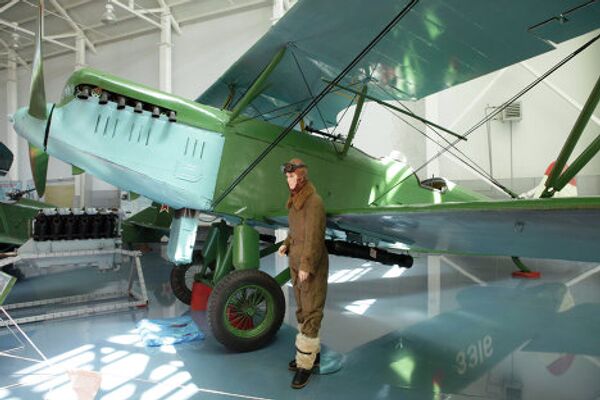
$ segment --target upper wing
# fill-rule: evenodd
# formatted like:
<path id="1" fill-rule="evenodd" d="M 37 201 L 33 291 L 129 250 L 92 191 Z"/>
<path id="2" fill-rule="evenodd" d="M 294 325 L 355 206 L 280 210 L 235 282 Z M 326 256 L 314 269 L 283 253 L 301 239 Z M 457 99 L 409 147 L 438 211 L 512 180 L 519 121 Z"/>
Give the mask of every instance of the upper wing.
<path id="1" fill-rule="evenodd" d="M 357 88 L 368 83 L 368 94 L 384 101 L 393 98 L 404 100 L 417 99 L 553 49 L 551 42 L 557 43 L 600 27 L 600 0 L 513 0 L 497 1 L 463 0 L 456 2 L 441 0 L 420 0 L 396 26 L 340 83 Z M 198 98 L 198 102 L 218 107 L 235 105 L 259 75 L 282 48 L 286 48 L 284 55 L 259 94 L 243 112 L 251 117 L 258 117 L 282 125 L 292 120 L 327 84 L 322 79 L 334 79 L 409 1 L 385 0 L 366 2 L 359 0 L 301 0 L 222 76 Z M 306 118 L 315 129 L 335 125 L 338 113 L 349 106 L 353 97 L 337 89 L 318 104 Z"/>
<path id="2" fill-rule="evenodd" d="M 332 212 L 328 220 L 332 227 L 391 242 L 402 242 L 414 250 L 422 250 L 455 253 L 533 257 L 596 262 L 600 260 L 600 197 L 586 198 L 541 199 L 529 200 L 485 201 L 466 203 L 450 203 L 434 205 L 416 205 L 370 208 Z"/>

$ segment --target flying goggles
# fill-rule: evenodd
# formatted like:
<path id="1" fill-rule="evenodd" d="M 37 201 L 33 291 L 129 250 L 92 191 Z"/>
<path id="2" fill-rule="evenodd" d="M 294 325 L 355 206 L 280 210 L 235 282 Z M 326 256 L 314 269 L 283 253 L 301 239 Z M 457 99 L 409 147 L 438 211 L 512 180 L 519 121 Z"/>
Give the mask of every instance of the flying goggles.
<path id="1" fill-rule="evenodd" d="M 281 165 L 281 169 L 282 173 L 291 173 L 300 168 L 306 168 L 308 167 L 304 164 L 299 164 L 287 162 Z"/>

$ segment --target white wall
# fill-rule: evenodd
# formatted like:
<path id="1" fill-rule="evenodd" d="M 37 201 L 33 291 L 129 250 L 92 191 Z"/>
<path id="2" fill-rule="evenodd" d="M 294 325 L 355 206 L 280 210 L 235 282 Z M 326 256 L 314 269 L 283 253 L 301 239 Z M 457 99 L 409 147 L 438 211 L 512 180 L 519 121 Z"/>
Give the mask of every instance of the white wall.
<path id="1" fill-rule="evenodd" d="M 522 121 L 513 123 L 513 170 L 516 178 L 523 177 L 540 176 L 551 161 L 556 158 L 579 113 L 575 107 L 545 84 L 541 84 L 522 97 L 523 117 Z M 549 83 L 559 88 L 575 101 L 583 106 L 599 75 L 600 47 L 597 43 L 546 79 Z M 486 105 L 498 106 L 536 78 L 522 64 L 517 64 L 506 69 L 501 76 L 491 87 L 488 93 L 475 103 L 470 113 L 455 125 L 456 131 L 463 132 L 483 117 Z M 474 81 L 449 89 L 435 96 L 439 103 L 440 123 L 444 126 L 449 126 L 493 78 L 495 74 L 490 74 Z M 491 126 L 494 174 L 499 178 L 510 178 L 510 124 L 494 121 Z M 540 73 L 544 72 L 594 35 L 588 35 L 565 43 L 556 50 L 524 62 Z M 485 125 L 470 136 L 469 141 L 459 147 L 471 155 L 482 167 L 489 168 L 488 145 Z M 600 132 L 598 123 L 590 121 L 573 155 L 577 156 Z M 468 176 L 446 160 L 442 160 L 441 166 L 445 173 L 454 179 L 464 179 Z M 596 157 L 590 164 L 581 171 L 582 175 L 600 175 L 600 157 Z M 600 117 L 600 110 L 596 109 L 595 117 Z"/>

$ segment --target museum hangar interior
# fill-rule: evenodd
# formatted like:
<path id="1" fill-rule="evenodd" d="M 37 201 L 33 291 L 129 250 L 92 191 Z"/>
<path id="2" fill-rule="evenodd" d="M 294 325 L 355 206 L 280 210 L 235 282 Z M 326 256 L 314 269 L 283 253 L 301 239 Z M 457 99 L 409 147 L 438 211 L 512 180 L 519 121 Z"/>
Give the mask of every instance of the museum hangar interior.
<path id="1" fill-rule="evenodd" d="M 474 1 L 452 4 L 439 0 L 409 0 L 369 3 L 352 0 L 0 0 L 0 372 L 0 399 L 469 399 L 600 399 L 600 143 L 600 2 L 595 0 L 510 1 L 486 6 Z"/>

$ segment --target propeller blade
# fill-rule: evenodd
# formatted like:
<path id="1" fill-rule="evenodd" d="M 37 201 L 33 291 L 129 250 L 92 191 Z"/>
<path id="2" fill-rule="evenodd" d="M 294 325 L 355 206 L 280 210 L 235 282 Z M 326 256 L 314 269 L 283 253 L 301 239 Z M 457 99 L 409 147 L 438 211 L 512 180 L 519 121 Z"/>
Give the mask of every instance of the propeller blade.
<path id="1" fill-rule="evenodd" d="M 41 198 L 45 193 L 47 172 L 49 159 L 49 155 L 41 149 L 30 144 L 29 145 L 29 152 L 30 164 L 34 183 L 36 191 Z"/>
<path id="2" fill-rule="evenodd" d="M 36 35 L 35 49 L 30 90 L 30 100 L 28 112 L 34 118 L 45 120 L 48 118 L 43 69 L 42 48 L 42 41 L 44 29 L 44 0 L 39 0 L 38 29 Z M 48 154 L 43 150 L 29 143 L 29 150 L 30 166 L 36 191 L 39 197 L 43 196 L 45 192 L 48 163 L 49 159 Z"/>
<path id="3" fill-rule="evenodd" d="M 36 36 L 36 45 L 32 70 L 32 77 L 30 89 L 30 102 L 28 111 L 30 115 L 36 118 L 45 120 L 48 116 L 44 82 L 42 52 L 42 40 L 44 28 L 43 16 L 44 12 L 44 0 L 39 0 L 38 29 Z"/>

